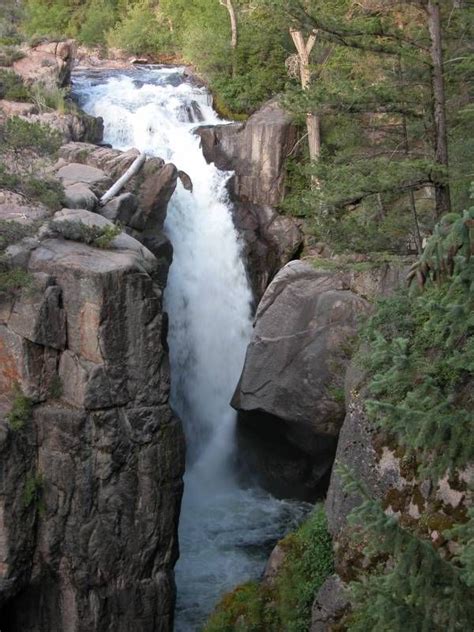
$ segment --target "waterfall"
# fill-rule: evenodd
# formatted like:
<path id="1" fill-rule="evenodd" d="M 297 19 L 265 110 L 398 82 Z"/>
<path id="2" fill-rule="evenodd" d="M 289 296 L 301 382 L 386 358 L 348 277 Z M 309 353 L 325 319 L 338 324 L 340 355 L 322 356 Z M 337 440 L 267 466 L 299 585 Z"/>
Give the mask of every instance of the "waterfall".
<path id="1" fill-rule="evenodd" d="M 235 413 L 228 405 L 239 378 L 251 330 L 250 293 L 226 190 L 226 183 L 231 174 L 219 171 L 213 164 L 207 164 L 200 149 L 199 138 L 192 131 L 198 121 L 209 125 L 220 122 L 212 108 L 208 92 L 185 80 L 183 69 L 147 67 L 128 71 L 109 71 L 75 74 L 74 92 L 82 107 L 90 114 L 104 117 L 106 142 L 119 149 L 134 147 L 162 158 L 188 173 L 193 181 L 193 192 L 186 191 L 180 183 L 169 204 L 165 230 L 173 245 L 174 255 L 165 293 L 165 308 L 169 315 L 169 340 L 171 373 L 171 404 L 184 423 L 187 442 L 187 460 L 185 487 L 179 533 L 181 554 L 176 570 L 178 593 L 176 632 L 190 632 L 198 630 L 222 593 L 239 583 L 259 576 L 268 547 L 293 523 L 301 517 L 302 508 L 293 503 L 277 500 L 258 489 L 240 489 L 233 474 Z"/>

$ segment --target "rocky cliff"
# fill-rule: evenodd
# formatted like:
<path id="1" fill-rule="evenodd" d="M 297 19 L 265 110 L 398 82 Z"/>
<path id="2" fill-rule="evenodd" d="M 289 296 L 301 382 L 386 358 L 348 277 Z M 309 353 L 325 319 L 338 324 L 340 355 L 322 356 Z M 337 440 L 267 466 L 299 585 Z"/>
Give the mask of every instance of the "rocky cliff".
<path id="1" fill-rule="evenodd" d="M 122 194 L 101 208 L 97 199 L 136 157 L 136 152 L 123 153 L 85 144 L 64 145 L 52 172 L 64 187 L 64 197 L 68 207 L 51 216 L 46 207 L 29 205 L 5 191 L 0 206 L 0 220 L 13 226 L 21 238 L 6 249 L 1 264 L 24 275 L 23 289 L 0 292 L 0 627 L 3 632 L 172 631 L 175 594 L 173 567 L 178 555 L 177 532 L 184 465 L 184 438 L 180 421 L 174 417 L 168 402 L 170 378 L 166 348 L 166 318 L 162 310 L 162 295 L 173 250 L 161 231 L 168 201 L 176 184 L 176 167 L 151 158 Z M 110 220 L 120 219 L 124 232 Z"/>
<path id="2" fill-rule="evenodd" d="M 198 127 L 195 132 L 200 136 L 203 153 L 208 162 L 214 162 L 219 169 L 235 171 L 229 183 L 230 196 L 234 203 L 233 212 L 235 226 L 242 236 L 248 274 L 256 301 L 260 299 L 269 283 L 278 271 L 289 261 L 298 257 L 303 245 L 303 235 L 295 221 L 291 218 L 278 213 L 275 209 L 283 200 L 285 193 L 286 161 L 296 141 L 296 129 L 290 117 L 276 101 L 272 99 L 244 123 L 236 123 Z"/>

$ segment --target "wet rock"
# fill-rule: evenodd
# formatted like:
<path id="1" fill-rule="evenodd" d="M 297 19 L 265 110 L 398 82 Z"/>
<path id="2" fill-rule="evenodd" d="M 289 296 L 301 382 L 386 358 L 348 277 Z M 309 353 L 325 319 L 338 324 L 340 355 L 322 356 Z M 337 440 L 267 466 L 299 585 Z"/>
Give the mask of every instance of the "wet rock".
<path id="1" fill-rule="evenodd" d="M 167 207 L 169 201 L 176 187 L 178 175 L 178 171 L 174 165 L 170 163 L 163 166 L 147 161 L 142 170 L 142 175 L 143 183 L 140 188 L 137 195 L 139 202 L 139 209 L 135 214 L 129 224 L 134 228 L 146 232 L 156 232 L 162 229 L 166 217 Z"/>
<path id="2" fill-rule="evenodd" d="M 298 257 L 303 245 L 303 233 L 292 218 L 280 215 L 270 207 L 251 204 L 235 203 L 232 210 L 234 224 L 244 242 L 244 249 L 243 253 L 248 275 L 256 302 L 260 300 L 269 284 L 278 271 L 290 261 Z"/>
<path id="3" fill-rule="evenodd" d="M 200 136 L 204 155 L 208 162 L 214 162 L 219 169 L 232 170 L 236 173 L 232 187 L 233 193 L 238 200 L 262 205 L 277 206 L 282 202 L 285 191 L 285 162 L 296 141 L 296 131 L 290 117 L 281 107 L 276 100 L 272 100 L 255 113 L 244 123 L 236 123 L 223 125 L 198 127 L 195 132 Z"/>
<path id="4" fill-rule="evenodd" d="M 90 188 L 81 182 L 65 187 L 65 202 L 68 208 L 75 209 L 85 209 L 93 212 L 99 202 L 96 196 Z"/>
<path id="5" fill-rule="evenodd" d="M 191 179 L 189 175 L 183 171 L 179 170 L 177 174 L 184 188 L 188 191 L 193 192 L 193 184 Z"/>

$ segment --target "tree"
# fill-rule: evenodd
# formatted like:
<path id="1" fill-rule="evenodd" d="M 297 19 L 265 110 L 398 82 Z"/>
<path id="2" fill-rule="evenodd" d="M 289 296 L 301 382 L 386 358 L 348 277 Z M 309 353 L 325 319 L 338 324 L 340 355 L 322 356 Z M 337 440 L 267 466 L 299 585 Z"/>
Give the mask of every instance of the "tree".
<path id="1" fill-rule="evenodd" d="M 297 51 L 299 71 L 302 89 L 306 91 L 309 87 L 311 79 L 310 58 L 317 36 L 316 32 L 312 32 L 309 36 L 306 41 L 301 30 L 294 28 L 290 28 L 290 34 Z M 313 112 L 306 113 L 306 121 L 310 159 L 315 160 L 319 159 L 321 151 L 320 124 L 319 116 Z"/>
<path id="2" fill-rule="evenodd" d="M 437 217 L 449 211 L 452 192 L 457 205 L 467 203 L 469 191 L 469 174 L 474 144 L 469 142 L 469 99 L 468 76 L 473 67 L 469 49 L 471 23 L 468 12 L 447 1 L 413 0 L 282 0 L 278 3 L 259 0 L 284 14 L 288 26 L 307 37 L 317 32 L 310 63 L 311 81 L 308 88 L 288 92 L 286 104 L 302 122 L 309 111 L 320 117 L 322 143 L 320 160 L 311 167 L 302 162 L 300 170 L 307 174 L 306 186 L 297 182 L 294 199 L 286 202 L 287 209 L 312 218 L 315 233 L 320 240 L 345 242 L 347 247 L 366 251 L 370 240 L 374 249 L 394 251 L 420 249 L 422 240 L 431 230 Z M 310 177 L 317 177 L 320 188 L 310 192 Z M 327 47 L 332 53 L 321 67 L 318 63 Z"/>
<path id="3" fill-rule="evenodd" d="M 236 66 L 236 53 L 238 42 L 238 29 L 237 16 L 235 8 L 233 4 L 232 0 L 219 0 L 220 4 L 226 8 L 229 14 L 230 21 L 231 25 L 231 43 L 233 60 L 232 69 L 232 73 L 234 77 L 237 71 Z"/>

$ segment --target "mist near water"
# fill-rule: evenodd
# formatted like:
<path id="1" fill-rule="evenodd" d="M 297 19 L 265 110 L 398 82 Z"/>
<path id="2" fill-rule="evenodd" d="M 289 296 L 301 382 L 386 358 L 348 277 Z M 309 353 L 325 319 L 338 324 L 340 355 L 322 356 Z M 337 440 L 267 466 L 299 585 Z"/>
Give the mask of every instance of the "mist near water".
<path id="1" fill-rule="evenodd" d="M 257 488 L 244 489 L 239 486 L 234 471 L 236 414 L 229 404 L 241 372 L 251 332 L 251 293 L 241 255 L 241 246 L 233 222 L 225 185 L 231 174 L 206 163 L 200 148 L 200 139 L 193 132 L 195 125 L 219 123 L 207 91 L 187 81 L 182 68 L 147 67 L 133 70 L 75 73 L 74 94 L 86 112 L 103 117 L 105 126 L 104 141 L 119 149 L 134 147 L 173 163 L 192 178 L 193 192 L 186 191 L 180 182 L 169 204 L 165 230 L 173 245 L 174 254 L 164 298 L 164 308 L 168 312 L 172 408 L 183 421 L 187 443 L 185 486 L 179 532 L 181 554 L 176 569 L 178 595 L 175 632 L 191 632 L 199 630 L 221 595 L 241 582 L 260 577 L 271 544 L 302 519 L 306 509 L 301 503 L 278 500 Z"/>

